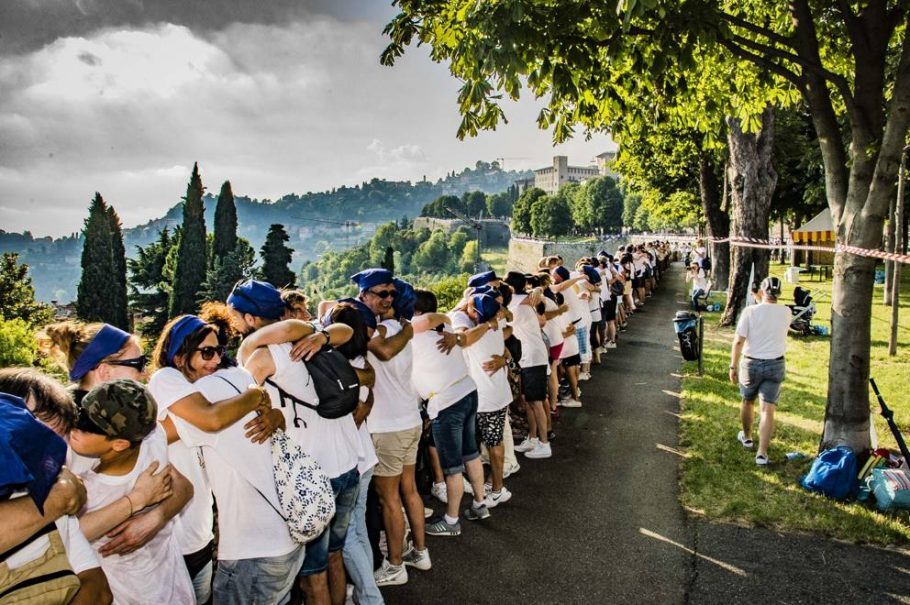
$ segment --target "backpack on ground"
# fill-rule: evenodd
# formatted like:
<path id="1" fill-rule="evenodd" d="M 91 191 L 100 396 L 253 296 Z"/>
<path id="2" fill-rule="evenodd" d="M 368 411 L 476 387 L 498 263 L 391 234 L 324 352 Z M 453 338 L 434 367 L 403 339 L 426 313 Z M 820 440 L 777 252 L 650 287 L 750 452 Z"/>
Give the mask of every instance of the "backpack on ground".
<path id="1" fill-rule="evenodd" d="M 296 404 L 315 410 L 319 416 L 328 419 L 337 419 L 352 413 L 358 406 L 360 383 L 355 370 L 348 360 L 338 351 L 330 347 L 325 347 L 305 363 L 319 400 L 317 404 L 304 401 L 289 393 L 269 378 L 265 381 L 278 391 L 281 401 L 281 407 L 285 407 L 289 401 L 294 408 L 294 424 L 298 427 L 302 421 L 297 415 Z"/>
<path id="2" fill-rule="evenodd" d="M 805 489 L 822 493 L 834 499 L 843 500 L 856 494 L 858 486 L 857 482 L 858 468 L 857 457 L 851 449 L 845 446 L 838 447 L 821 452 L 813 463 L 809 472 L 801 479 L 800 483 Z"/>

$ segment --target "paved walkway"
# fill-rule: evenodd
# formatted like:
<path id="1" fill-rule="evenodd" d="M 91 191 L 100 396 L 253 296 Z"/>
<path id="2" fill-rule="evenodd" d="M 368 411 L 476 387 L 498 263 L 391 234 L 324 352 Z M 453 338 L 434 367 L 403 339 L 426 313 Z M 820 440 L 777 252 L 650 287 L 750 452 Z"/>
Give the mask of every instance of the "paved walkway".
<path id="1" fill-rule="evenodd" d="M 493 510 L 491 518 L 479 523 L 463 522 L 463 535 L 457 538 L 427 537 L 434 567 L 430 572 L 411 571 L 408 585 L 382 589 L 388 604 L 517 603 L 539 604 L 664 603 L 732 603 L 750 601 L 777 603 L 910 603 L 910 556 L 898 552 L 847 545 L 813 537 L 709 523 L 687 518 L 678 502 L 678 402 L 680 357 L 670 319 L 684 297 L 681 274 L 676 268 L 641 314 L 635 317 L 619 348 L 608 353 L 609 369 L 595 368 L 592 380 L 582 384 L 584 408 L 562 410 L 551 460 L 520 459 L 522 471 L 506 481 L 514 496 L 511 502 Z"/>

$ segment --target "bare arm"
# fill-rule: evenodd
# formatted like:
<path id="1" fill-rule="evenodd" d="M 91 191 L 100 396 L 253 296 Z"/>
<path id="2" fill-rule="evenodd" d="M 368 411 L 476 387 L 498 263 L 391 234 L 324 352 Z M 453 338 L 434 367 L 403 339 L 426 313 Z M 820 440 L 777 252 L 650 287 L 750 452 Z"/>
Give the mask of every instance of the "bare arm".
<path id="1" fill-rule="evenodd" d="M 138 477 L 133 488 L 128 494 L 97 510 L 84 513 L 78 517 L 81 531 L 91 543 L 124 522 L 134 514 L 149 506 L 165 500 L 173 495 L 175 474 L 185 481 L 169 464 L 158 472 L 159 462 L 152 462 Z"/>
<path id="2" fill-rule="evenodd" d="M 172 404 L 167 410 L 200 429 L 209 432 L 217 432 L 233 424 L 251 412 L 260 409 L 266 410 L 271 407 L 267 395 L 261 388 L 249 388 L 245 392 L 228 399 L 213 403 L 209 402 L 201 393 L 195 392 Z"/>
<path id="3" fill-rule="evenodd" d="M 447 315 L 439 313 L 426 313 L 414 317 L 411 323 L 414 333 L 420 333 L 432 330 L 442 324 L 451 324 L 451 320 Z"/>
<path id="4" fill-rule="evenodd" d="M 729 373 L 730 382 L 737 383 L 738 381 L 738 367 L 743 347 L 746 339 L 738 334 L 734 339 L 731 351 L 731 359 Z"/>
<path id="5" fill-rule="evenodd" d="M 571 279 L 558 283 L 560 284 L 553 284 L 549 287 L 555 292 L 560 292 L 570 287 L 576 283 L 584 279 L 584 276 L 577 276 Z"/>
<path id="6" fill-rule="evenodd" d="M 84 505 L 86 497 L 85 487 L 80 479 L 65 468 L 61 472 L 45 502 L 43 516 L 39 511 L 31 497 L 25 496 L 0 502 L 0 552 L 4 552 L 22 543 L 53 521 L 66 514 L 75 514 Z"/>
<path id="7" fill-rule="evenodd" d="M 260 385 L 264 383 L 266 379 L 274 375 L 276 368 L 271 355 L 267 349 L 260 348 L 253 351 L 245 363 L 244 367 L 253 377 L 256 383 Z"/>
<path id="8" fill-rule="evenodd" d="M 381 361 L 387 361 L 391 359 L 401 351 L 413 337 L 413 328 L 409 322 L 402 320 L 402 330 L 398 333 L 390 337 L 386 337 L 382 335 L 371 338 L 368 345 L 368 349 Z"/>
<path id="9" fill-rule="evenodd" d="M 246 336 L 243 340 L 238 350 L 238 358 L 243 364 L 255 349 L 272 344 L 280 344 L 300 340 L 314 333 L 315 329 L 312 323 L 294 319 L 289 319 L 265 326 Z"/>
<path id="10" fill-rule="evenodd" d="M 126 554 L 134 551 L 147 543 L 174 517 L 183 509 L 193 496 L 193 487 L 190 481 L 172 467 L 168 466 L 168 474 L 172 487 L 172 494 L 158 506 L 152 509 L 130 517 L 107 534 L 111 539 L 98 552 L 103 556 L 109 556 L 115 554 Z M 92 539 L 86 534 L 86 538 Z"/>
<path id="11" fill-rule="evenodd" d="M 106 577 L 103 571 L 99 566 L 82 572 L 76 575 L 80 582 L 80 588 L 69 602 L 69 605 L 110 605 L 113 600 L 112 594 Z"/>
<path id="12" fill-rule="evenodd" d="M 471 346 L 483 337 L 489 330 L 497 330 L 498 326 L 495 319 L 480 324 L 471 328 L 460 328 L 459 331 L 463 336 L 462 345 L 464 347 Z"/>

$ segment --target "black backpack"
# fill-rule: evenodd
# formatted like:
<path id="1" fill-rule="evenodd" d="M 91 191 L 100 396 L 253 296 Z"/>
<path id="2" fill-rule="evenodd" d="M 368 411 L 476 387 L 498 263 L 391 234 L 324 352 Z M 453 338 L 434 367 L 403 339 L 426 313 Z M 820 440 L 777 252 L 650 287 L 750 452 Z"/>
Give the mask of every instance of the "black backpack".
<path id="1" fill-rule="evenodd" d="M 282 409 L 290 402 L 294 410 L 294 426 L 299 427 L 302 421 L 297 414 L 296 405 L 301 405 L 315 410 L 320 417 L 328 419 L 338 419 L 353 412 L 358 406 L 360 382 L 354 369 L 346 357 L 332 347 L 325 347 L 305 363 L 319 398 L 319 404 L 313 404 L 302 400 L 289 393 L 269 378 L 265 381 L 279 392 Z"/>
<path id="2" fill-rule="evenodd" d="M 712 262 L 710 258 L 706 256 L 702 261 L 702 263 L 701 268 L 706 272 L 711 270 L 712 268 Z"/>

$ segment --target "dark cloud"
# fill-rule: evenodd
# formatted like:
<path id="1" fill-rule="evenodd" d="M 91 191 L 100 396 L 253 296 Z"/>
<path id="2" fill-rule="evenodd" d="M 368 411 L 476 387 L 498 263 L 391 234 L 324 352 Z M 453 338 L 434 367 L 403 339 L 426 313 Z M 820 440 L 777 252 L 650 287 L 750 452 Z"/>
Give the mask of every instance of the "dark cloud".
<path id="1" fill-rule="evenodd" d="M 0 0 L 0 55 L 20 54 L 37 49 L 61 37 L 85 35 L 103 28 L 114 27 L 140 27 L 163 22 L 186 26 L 196 32 L 218 31 L 233 23 L 279 25 L 321 15 L 331 16 L 343 21 L 383 20 L 395 12 L 388 2 L 377 0 L 102 0 Z"/>
<path id="2" fill-rule="evenodd" d="M 95 55 L 89 52 L 82 52 L 77 55 L 78 60 L 90 66 L 97 66 L 101 64 L 101 59 Z"/>

